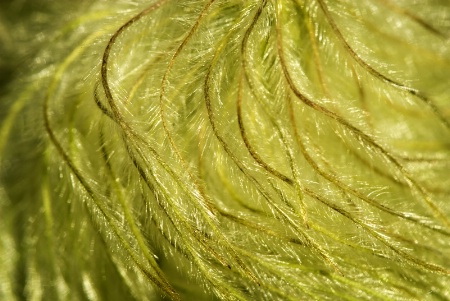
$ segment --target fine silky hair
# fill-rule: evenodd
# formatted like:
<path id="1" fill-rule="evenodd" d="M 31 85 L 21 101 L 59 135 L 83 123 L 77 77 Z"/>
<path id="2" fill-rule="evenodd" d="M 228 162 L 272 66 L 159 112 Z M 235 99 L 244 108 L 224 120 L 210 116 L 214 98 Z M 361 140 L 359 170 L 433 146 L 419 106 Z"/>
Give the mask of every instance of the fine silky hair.
<path id="1" fill-rule="evenodd" d="M 445 0 L 107 0 L 87 1 L 14 0 L 0 5 L 0 272 L 0 300 L 402 300 L 450 300 L 450 3 Z"/>

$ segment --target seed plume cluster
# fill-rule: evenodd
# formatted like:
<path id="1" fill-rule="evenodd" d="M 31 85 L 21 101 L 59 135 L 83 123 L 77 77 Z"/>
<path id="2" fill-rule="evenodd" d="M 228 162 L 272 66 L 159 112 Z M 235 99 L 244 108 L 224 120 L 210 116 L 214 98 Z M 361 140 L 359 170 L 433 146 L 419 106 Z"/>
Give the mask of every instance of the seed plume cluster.
<path id="1" fill-rule="evenodd" d="M 450 6 L 447 1 L 427 0 L 245 0 L 137 0 L 60 2 L 42 0 L 29 11 L 19 5 L 28 1 L 12 1 L 0 15 L 0 38 L 6 42 L 0 48 L 0 204 L 0 300 L 450 300 Z"/>

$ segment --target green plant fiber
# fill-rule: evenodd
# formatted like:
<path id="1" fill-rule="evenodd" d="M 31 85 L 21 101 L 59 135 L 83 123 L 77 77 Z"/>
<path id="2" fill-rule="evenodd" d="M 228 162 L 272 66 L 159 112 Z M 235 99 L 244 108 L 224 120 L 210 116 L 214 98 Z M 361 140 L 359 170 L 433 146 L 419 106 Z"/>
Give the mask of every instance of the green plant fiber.
<path id="1" fill-rule="evenodd" d="M 40 1 L 13 0 L 0 3 L 0 300 L 257 300 L 450 300 L 450 1 L 444 0 L 193 0 Z"/>

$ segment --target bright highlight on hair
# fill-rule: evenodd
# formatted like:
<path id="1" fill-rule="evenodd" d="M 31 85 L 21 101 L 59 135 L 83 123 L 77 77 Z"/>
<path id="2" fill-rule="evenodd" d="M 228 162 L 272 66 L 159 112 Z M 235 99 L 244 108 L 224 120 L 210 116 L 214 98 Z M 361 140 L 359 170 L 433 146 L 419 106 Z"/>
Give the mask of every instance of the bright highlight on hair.
<path id="1" fill-rule="evenodd" d="M 26 57 L 33 62 L 13 72 L 14 78 L 3 85 L 0 106 L 0 300 L 450 300 L 450 6 L 447 1 L 341 0 L 156 0 L 123 1 L 62 4 L 42 0 L 43 11 L 12 23 L 1 13 L 0 36 L 5 42 L 0 51 L 6 57 Z"/>

